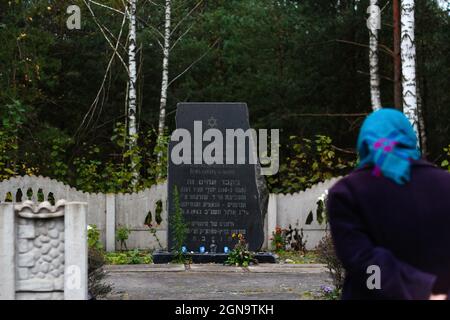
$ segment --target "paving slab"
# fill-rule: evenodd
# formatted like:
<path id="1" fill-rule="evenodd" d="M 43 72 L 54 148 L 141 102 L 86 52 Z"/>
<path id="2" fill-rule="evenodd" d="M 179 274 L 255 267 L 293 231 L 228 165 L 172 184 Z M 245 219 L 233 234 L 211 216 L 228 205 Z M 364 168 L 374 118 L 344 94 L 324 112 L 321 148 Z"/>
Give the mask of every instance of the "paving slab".
<path id="1" fill-rule="evenodd" d="M 138 265 L 108 265 L 104 266 L 104 270 L 108 272 L 113 272 L 117 273 L 124 272 L 180 272 L 186 271 L 185 265 L 180 264 L 142 264 Z"/>
<path id="2" fill-rule="evenodd" d="M 248 269 L 250 272 L 259 273 L 322 273 L 327 271 L 324 265 L 313 265 L 279 264 L 268 264 L 264 265 L 260 264 L 262 265 L 249 266 Z"/>
<path id="3" fill-rule="evenodd" d="M 168 299 L 183 300 L 283 300 L 297 300 L 308 299 L 319 294 L 323 285 L 331 286 L 331 280 L 327 272 L 305 272 L 305 270 L 322 270 L 321 266 L 312 266 L 282 265 L 283 267 L 266 268 L 264 273 L 255 271 L 258 266 L 253 267 L 253 272 L 244 269 L 230 266 L 216 265 L 191 265 L 186 271 L 181 271 L 181 265 L 171 265 L 158 271 L 150 265 L 144 267 L 142 272 L 138 271 L 142 266 L 128 266 L 120 268 L 109 268 L 105 281 L 113 285 L 113 291 L 108 299 L 118 299 L 121 295 L 123 299 L 138 300 L 164 300 Z M 178 272 L 166 271 L 178 268 Z M 289 272 L 282 271 L 289 268 Z"/>
<path id="4" fill-rule="evenodd" d="M 249 271 L 244 268 L 240 267 L 230 266 L 211 264 L 191 264 L 187 270 L 187 271 L 192 272 L 217 272 L 222 273 L 233 272 L 237 272 L 244 273 Z"/>

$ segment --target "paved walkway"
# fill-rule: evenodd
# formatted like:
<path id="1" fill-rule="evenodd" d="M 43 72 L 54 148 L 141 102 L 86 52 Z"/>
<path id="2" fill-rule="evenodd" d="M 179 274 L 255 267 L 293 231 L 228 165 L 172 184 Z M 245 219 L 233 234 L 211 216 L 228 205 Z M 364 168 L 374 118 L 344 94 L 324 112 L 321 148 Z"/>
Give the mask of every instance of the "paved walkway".
<path id="1" fill-rule="evenodd" d="M 214 300 L 240 300 L 253 299 L 288 300 L 311 299 L 320 292 L 321 285 L 331 285 L 331 281 L 323 265 L 263 264 L 246 268 L 209 264 L 207 265 L 144 265 L 106 266 L 104 270 L 108 271 L 108 276 L 105 281 L 111 283 L 114 288 L 113 293 L 107 299 L 123 299 L 156 300 L 160 299 L 193 300 L 209 299 Z"/>

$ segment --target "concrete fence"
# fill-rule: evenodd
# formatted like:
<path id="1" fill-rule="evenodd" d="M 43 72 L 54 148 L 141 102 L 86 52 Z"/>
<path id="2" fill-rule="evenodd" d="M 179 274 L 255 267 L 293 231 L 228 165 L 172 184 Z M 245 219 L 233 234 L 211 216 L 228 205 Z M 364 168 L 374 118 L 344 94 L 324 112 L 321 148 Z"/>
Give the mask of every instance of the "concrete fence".
<path id="1" fill-rule="evenodd" d="M 127 226 L 131 231 L 127 244 L 128 249 L 140 248 L 145 249 L 167 249 L 168 216 L 167 211 L 167 187 L 166 183 L 153 186 L 137 193 L 126 193 L 110 194 L 81 192 L 56 180 L 39 176 L 25 176 L 11 178 L 0 183 L 0 204 L 6 200 L 14 202 L 22 202 L 28 199 L 35 202 L 53 199 L 57 201 L 63 199 L 67 201 L 86 202 L 88 206 L 87 220 L 89 224 L 95 224 L 101 232 L 101 240 L 105 248 L 110 252 L 118 249 L 118 244 L 115 238 L 116 230 L 122 226 Z M 264 228 L 265 236 L 264 249 L 271 247 L 270 237 L 277 226 L 286 228 L 290 225 L 294 228 L 303 229 L 307 248 L 312 250 L 324 235 L 325 227 L 317 222 L 316 210 L 317 206 L 317 198 L 333 185 L 340 178 L 333 178 L 304 191 L 293 194 L 271 194 L 269 198 L 269 205 Z M 144 223 L 150 216 L 156 234 L 150 233 L 149 229 Z M 307 218 L 312 213 L 312 220 Z M 306 224 L 307 220 L 311 220 L 310 224 Z"/>
<path id="2" fill-rule="evenodd" d="M 127 242 L 128 248 L 159 248 L 158 240 L 149 232 L 149 228 L 144 225 L 146 219 L 151 213 L 156 234 L 163 247 L 167 247 L 167 212 L 166 208 L 167 192 L 166 184 L 157 185 L 137 193 L 127 194 L 122 193 L 116 194 L 88 193 L 79 191 L 56 180 L 40 176 L 25 176 L 11 178 L 0 183 L 0 203 L 8 200 L 14 202 L 22 202 L 28 199 L 35 202 L 52 200 L 57 201 L 63 199 L 67 201 L 86 202 L 88 206 L 87 220 L 89 224 L 96 225 L 100 231 L 102 244 L 109 251 L 115 251 L 117 242 L 115 238 L 116 230 L 121 226 L 126 226 L 132 231 Z M 158 219 L 162 222 L 159 224 L 155 223 L 156 219 L 158 206 L 160 206 L 160 213 Z"/>
<path id="3" fill-rule="evenodd" d="M 271 248 L 270 238 L 276 227 L 287 228 L 291 225 L 293 229 L 295 228 L 303 230 L 304 238 L 306 241 L 306 248 L 310 250 L 315 248 L 323 237 L 327 226 L 319 223 L 317 215 L 318 198 L 334 185 L 341 178 L 338 177 L 319 183 L 304 191 L 292 194 L 270 194 L 269 198 L 268 211 L 266 219 L 266 241 L 267 247 Z"/>

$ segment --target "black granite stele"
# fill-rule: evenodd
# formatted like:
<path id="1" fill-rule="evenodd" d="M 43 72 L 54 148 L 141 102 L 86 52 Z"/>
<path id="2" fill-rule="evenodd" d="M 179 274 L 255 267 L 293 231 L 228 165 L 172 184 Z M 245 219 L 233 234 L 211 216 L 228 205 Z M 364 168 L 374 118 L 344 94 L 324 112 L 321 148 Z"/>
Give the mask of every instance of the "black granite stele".
<path id="1" fill-rule="evenodd" d="M 174 196 L 174 188 L 178 188 L 180 205 L 188 230 L 185 246 L 188 252 L 200 252 L 200 247 L 204 247 L 206 252 L 224 253 L 225 246 L 231 251 L 238 240 L 232 238 L 232 234 L 242 233 L 247 240 L 250 250 L 255 252 L 261 249 L 264 239 L 264 221 L 260 206 L 259 194 L 256 181 L 256 165 L 249 162 L 250 155 L 247 143 L 252 143 L 250 139 L 246 139 L 245 164 L 226 164 L 226 150 L 225 145 L 226 129 L 241 129 L 245 131 L 250 128 L 249 123 L 248 110 L 245 103 L 180 103 L 177 108 L 176 119 L 176 129 L 185 129 L 191 133 L 191 164 L 175 164 L 171 156 L 173 148 L 180 142 L 171 141 L 169 147 L 168 182 L 168 202 L 169 222 L 168 245 L 171 250 L 174 245 L 171 222 L 175 207 Z M 224 137 L 223 150 L 223 164 L 194 164 L 194 141 L 197 137 L 194 132 L 194 121 L 199 121 L 202 126 L 201 137 L 207 129 L 218 129 Z M 203 142 L 200 136 L 200 146 L 203 151 L 211 142 Z M 223 255 L 215 255 L 220 258 L 211 258 L 212 260 L 223 259 Z M 237 147 L 234 151 L 235 160 L 237 155 Z M 198 258 L 194 255 L 194 260 L 210 258 Z"/>
<path id="2" fill-rule="evenodd" d="M 199 264 L 200 263 L 211 263 L 224 264 L 229 256 L 224 253 L 186 253 L 185 258 L 193 263 Z M 162 251 L 160 252 L 155 252 L 153 255 L 153 263 L 158 264 L 164 264 L 171 263 L 174 259 L 174 254 L 167 252 Z M 262 264 L 267 263 L 277 263 L 277 256 L 271 253 L 265 252 L 255 253 L 255 258 L 257 262 Z"/>

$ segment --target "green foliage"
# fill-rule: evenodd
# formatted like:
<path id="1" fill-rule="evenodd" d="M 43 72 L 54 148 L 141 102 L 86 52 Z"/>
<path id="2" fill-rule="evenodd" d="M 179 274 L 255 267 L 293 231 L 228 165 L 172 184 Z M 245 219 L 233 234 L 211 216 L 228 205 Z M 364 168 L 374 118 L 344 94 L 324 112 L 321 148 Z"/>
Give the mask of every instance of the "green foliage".
<path id="1" fill-rule="evenodd" d="M 126 242 L 128 239 L 131 232 L 131 230 L 126 226 L 119 226 L 119 227 L 116 231 L 116 242 L 117 240 L 120 244 L 120 250 L 122 251 L 124 247 L 127 251 L 127 246 Z"/>
<path id="2" fill-rule="evenodd" d="M 182 246 L 184 245 L 187 235 L 188 228 L 184 220 L 183 214 L 180 205 L 180 198 L 178 189 L 175 185 L 173 193 L 174 205 L 174 211 L 170 214 L 171 218 L 170 222 L 171 230 L 173 241 L 173 246 L 171 249 L 174 254 L 174 261 L 180 263 L 185 261 L 185 257 L 182 251 Z"/>
<path id="3" fill-rule="evenodd" d="M 32 174 L 35 172 L 35 168 L 28 167 L 21 161 L 19 150 L 19 142 L 18 135 L 22 127 L 27 119 L 26 115 L 28 110 L 19 100 L 12 100 L 11 102 L 4 105 L 0 105 L 1 122 L 0 125 L 0 181 L 2 180 L 18 174 Z"/>
<path id="4" fill-rule="evenodd" d="M 88 235 L 88 247 L 92 249 L 100 250 L 100 252 L 103 248 L 103 246 L 100 239 L 100 231 L 96 225 L 90 225 L 89 224 L 87 233 Z"/>
<path id="5" fill-rule="evenodd" d="M 281 261 L 288 264 L 315 264 L 319 263 L 317 253 L 314 251 L 309 251 L 305 252 L 290 250 L 281 250 L 277 252 L 278 258 Z"/>
<path id="6" fill-rule="evenodd" d="M 228 257 L 225 264 L 238 266 L 247 267 L 252 263 L 258 263 L 254 257 L 254 253 L 248 250 L 248 244 L 245 238 L 242 234 L 232 234 L 233 239 L 237 239 L 237 242 L 233 250 L 229 252 Z"/>
<path id="7" fill-rule="evenodd" d="M 105 257 L 107 264 L 117 265 L 140 264 L 150 264 L 153 262 L 151 254 L 146 251 L 139 251 L 138 249 L 134 249 L 136 250 L 121 252 L 110 252 L 106 253 Z"/>
<path id="8" fill-rule="evenodd" d="M 450 172 L 450 144 L 449 146 L 443 149 L 445 153 L 445 158 L 441 163 L 441 167 L 442 167 L 448 171 Z"/>
<path id="9" fill-rule="evenodd" d="M 157 140 L 161 142 L 154 147 L 154 151 L 149 154 L 147 150 L 151 149 L 153 139 L 157 141 L 156 133 L 152 130 L 143 135 L 142 139 L 138 138 L 139 144 L 131 148 L 127 147 L 130 139 L 127 135 L 126 129 L 123 123 L 117 123 L 111 139 L 112 144 L 121 156 L 114 159 L 102 162 L 102 151 L 100 147 L 96 146 L 90 146 L 84 156 L 75 158 L 74 163 L 76 174 L 76 181 L 74 185 L 85 191 L 94 192 L 128 192 L 137 191 L 149 187 L 158 182 L 163 181 L 167 174 L 166 170 L 168 139 L 167 135 Z M 135 169 L 140 173 L 137 183 L 133 184 L 134 180 L 132 163 L 136 163 Z M 160 151 L 163 155 L 164 164 L 158 164 L 157 156 Z"/>
<path id="10" fill-rule="evenodd" d="M 333 146 L 331 137 L 316 135 L 316 138 L 313 140 L 291 136 L 289 144 L 284 146 L 284 151 L 287 156 L 281 161 L 279 173 L 276 175 L 267 177 L 268 184 L 272 192 L 277 193 L 292 193 L 304 190 L 317 183 L 348 172 L 355 166 L 355 160 L 353 156 L 349 159 L 339 155 L 337 149 Z"/>

